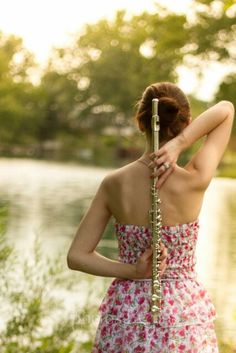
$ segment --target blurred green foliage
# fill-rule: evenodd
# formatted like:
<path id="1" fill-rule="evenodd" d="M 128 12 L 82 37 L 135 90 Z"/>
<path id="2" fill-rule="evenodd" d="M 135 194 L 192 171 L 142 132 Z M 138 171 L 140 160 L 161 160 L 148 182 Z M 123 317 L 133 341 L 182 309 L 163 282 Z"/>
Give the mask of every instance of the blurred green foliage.
<path id="1" fill-rule="evenodd" d="M 178 67 L 187 65 L 202 76 L 202 68 L 212 62 L 220 61 L 232 67 L 232 73 L 224 78 L 212 102 L 201 102 L 193 96 L 189 97 L 192 107 L 192 116 L 196 117 L 199 113 L 219 99 L 229 99 L 235 103 L 235 36 L 236 30 L 234 0 L 193 0 L 192 12 L 191 16 L 174 13 L 157 4 L 154 13 L 145 12 L 132 16 L 123 11 L 118 11 L 113 20 L 103 19 L 94 24 L 87 24 L 82 31 L 74 35 L 74 42 L 66 47 L 53 50 L 47 66 L 42 73 L 38 84 L 32 84 L 32 79 L 37 69 L 33 56 L 23 46 L 22 39 L 0 33 L 0 154 L 7 156 L 27 156 L 37 158 L 75 159 L 89 163 L 104 165 L 115 165 L 137 157 L 143 149 L 143 142 L 133 119 L 136 103 L 145 87 L 153 82 L 162 81 L 178 82 Z M 235 126 L 233 132 L 233 140 L 236 133 Z M 231 147 L 236 147 L 234 142 Z"/>
<path id="2" fill-rule="evenodd" d="M 235 44 L 235 34 L 236 30 L 235 19 L 235 0 L 194 0 L 193 4 L 195 11 L 196 20 L 189 27 L 192 49 L 190 53 L 202 60 L 202 64 L 206 64 L 207 60 L 230 64 L 234 63 L 235 57 L 235 52 L 234 48 Z"/>
<path id="3" fill-rule="evenodd" d="M 97 314 L 97 304 L 96 297 L 100 298 L 104 285 L 101 280 L 102 290 L 96 284 L 96 292 L 94 293 L 94 288 L 88 277 L 83 274 L 78 275 L 68 270 L 64 256 L 60 254 L 56 257 L 47 257 L 44 253 L 42 246 L 36 238 L 32 251 L 27 257 L 9 245 L 5 236 L 7 222 L 8 208 L 7 204 L 0 204 L 0 298 L 1 302 L 0 313 L 1 318 L 0 335 L 0 353 L 73 353 L 77 352 L 84 353 L 90 352 L 95 333 Z M 87 297 L 84 305 L 80 305 L 78 298 L 82 293 L 81 289 L 85 282 L 87 283 Z M 64 303 L 73 295 L 77 297 L 77 302 L 69 308 Z"/>

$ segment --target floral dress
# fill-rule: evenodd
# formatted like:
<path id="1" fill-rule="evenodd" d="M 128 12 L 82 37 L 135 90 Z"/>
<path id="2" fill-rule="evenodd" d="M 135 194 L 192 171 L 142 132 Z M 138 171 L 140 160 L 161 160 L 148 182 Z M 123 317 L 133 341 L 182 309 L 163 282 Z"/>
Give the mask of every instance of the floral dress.
<path id="1" fill-rule="evenodd" d="M 162 241 L 168 249 L 167 268 L 162 278 L 162 294 L 161 311 L 157 323 L 152 322 L 151 303 L 151 279 L 130 280 L 117 278 L 113 279 L 99 307 L 100 319 L 91 353 L 214 353 L 218 353 L 218 345 L 214 328 L 215 310 L 208 293 L 201 283 L 196 278 L 195 266 L 196 262 L 195 251 L 199 227 L 198 221 L 174 226 L 163 226 L 161 234 Z M 151 244 L 151 231 L 149 227 L 114 222 L 119 248 L 119 261 L 126 263 L 134 264 L 140 256 Z"/>

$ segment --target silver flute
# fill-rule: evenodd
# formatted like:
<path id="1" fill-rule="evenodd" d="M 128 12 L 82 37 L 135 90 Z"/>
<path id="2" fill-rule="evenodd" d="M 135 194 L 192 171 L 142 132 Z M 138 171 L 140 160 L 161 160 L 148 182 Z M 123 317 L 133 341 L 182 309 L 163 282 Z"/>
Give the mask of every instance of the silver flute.
<path id="1" fill-rule="evenodd" d="M 161 202 L 156 185 L 159 177 L 154 177 L 151 181 L 151 195 L 152 207 L 149 212 L 149 216 L 152 236 L 152 247 L 153 251 L 152 264 L 152 289 L 151 306 L 151 310 L 153 317 L 153 321 L 156 323 L 160 312 L 161 304 L 161 285 L 160 270 L 161 238 L 161 232 L 162 220 L 160 208 L 159 206 Z M 160 125 L 158 113 L 158 99 L 154 98 L 152 101 L 152 119 L 151 123 L 152 127 L 152 134 L 151 151 L 154 152 L 159 149 L 159 135 Z M 156 166 L 153 171 L 156 172 Z"/>

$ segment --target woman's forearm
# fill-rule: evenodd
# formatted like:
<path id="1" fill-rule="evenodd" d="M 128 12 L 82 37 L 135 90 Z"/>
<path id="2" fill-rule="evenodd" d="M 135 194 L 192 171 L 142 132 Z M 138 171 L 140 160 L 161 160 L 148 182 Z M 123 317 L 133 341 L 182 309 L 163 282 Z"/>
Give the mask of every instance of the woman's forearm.
<path id="1" fill-rule="evenodd" d="M 182 151 L 186 149 L 203 136 L 208 135 L 212 131 L 226 119 L 230 117 L 233 119 L 234 111 L 234 107 L 232 103 L 228 101 L 221 101 L 201 114 L 195 119 L 184 129 L 182 131 L 176 138 L 177 141 L 181 150 Z"/>
<path id="2" fill-rule="evenodd" d="M 68 267 L 73 270 L 75 270 L 88 273 L 93 275 L 107 277 L 112 277 L 130 279 L 136 279 L 135 266 L 132 264 L 128 264 L 113 260 L 105 257 L 98 253 L 99 252 L 94 251 L 94 252 L 88 254 L 84 254 L 79 256 L 78 254 L 74 255 L 68 255 L 67 258 Z"/>

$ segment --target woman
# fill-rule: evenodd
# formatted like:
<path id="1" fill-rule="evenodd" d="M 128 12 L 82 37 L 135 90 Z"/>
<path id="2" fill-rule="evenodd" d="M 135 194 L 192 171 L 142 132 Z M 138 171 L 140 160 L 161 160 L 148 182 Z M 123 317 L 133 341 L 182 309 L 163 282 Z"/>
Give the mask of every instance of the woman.
<path id="1" fill-rule="evenodd" d="M 189 103 L 185 95 L 175 84 L 161 81 L 146 88 L 139 103 L 136 118 L 140 129 L 146 135 L 146 147 L 141 157 L 131 163 L 108 174 L 103 180 L 87 212 L 81 222 L 68 254 L 68 264 L 69 268 L 101 276 L 115 277 L 112 282 L 99 308 L 101 316 L 96 335 L 92 353 L 168 353 L 172 352 L 195 353 L 218 352 L 217 341 L 214 328 L 215 310 L 207 292 L 196 278 L 195 267 L 195 250 L 199 225 L 198 219 L 205 191 L 210 182 L 221 159 L 230 137 L 234 114 L 233 104 L 227 101 L 221 101 L 201 114 L 192 123 Z M 150 308 L 152 251 L 151 246 L 151 237 L 148 214 L 151 207 L 150 184 L 151 171 L 157 165 L 159 195 L 161 199 L 162 227 L 161 239 L 164 245 L 162 249 L 162 303 L 158 323 L 153 323 Z M 115 218 L 114 226 L 119 246 L 119 261 L 113 261 L 97 253 L 95 249 L 111 216 Z M 151 103 L 153 98 L 159 98 L 158 112 L 160 119 L 160 150 L 152 154 L 150 149 L 151 133 Z M 201 146 L 184 167 L 180 167 L 176 163 L 181 152 L 205 135 Z M 168 250 L 167 258 L 165 248 Z"/>

